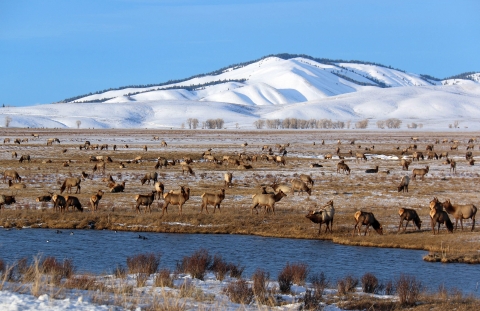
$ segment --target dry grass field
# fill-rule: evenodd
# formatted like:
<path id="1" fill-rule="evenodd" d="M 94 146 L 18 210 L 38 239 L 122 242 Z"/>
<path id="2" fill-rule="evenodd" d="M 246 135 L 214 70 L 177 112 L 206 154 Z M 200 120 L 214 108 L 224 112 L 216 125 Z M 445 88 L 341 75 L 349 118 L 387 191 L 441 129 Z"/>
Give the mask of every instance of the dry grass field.
<path id="1" fill-rule="evenodd" d="M 441 202 L 449 198 L 454 203 L 479 205 L 477 187 L 480 178 L 478 165 L 470 165 L 465 159 L 467 143 L 473 133 L 429 133 L 393 131 L 302 131 L 164 130 L 131 130 L 11 129 L 1 129 L 1 138 L 10 138 L 12 142 L 0 144 L 0 170 L 15 169 L 27 187 L 21 190 L 9 188 L 8 183 L 0 182 L 0 194 L 16 196 L 16 203 L 4 206 L 0 213 L 0 225 L 4 227 L 61 228 L 88 228 L 118 230 L 162 232 L 251 234 L 264 236 L 332 240 L 336 243 L 367 246 L 420 249 L 432 251 L 427 260 L 480 263 L 480 228 L 470 231 L 472 220 L 464 220 L 464 230 L 457 229 L 451 235 L 442 224 L 439 235 L 433 235 L 430 224 L 429 203 L 436 196 Z M 154 185 L 142 185 L 140 180 L 146 173 L 156 171 L 166 190 L 178 190 L 181 184 L 191 189 L 190 199 L 183 206 L 183 215 L 179 215 L 177 206 L 170 205 L 166 214 L 162 216 L 163 200 L 155 200 L 152 214 L 135 212 L 135 195 L 149 193 Z M 310 196 L 305 193 L 290 193 L 275 205 L 275 213 L 264 214 L 263 208 L 258 208 L 259 213 L 251 215 L 252 195 L 261 192 L 261 186 L 270 186 L 273 182 L 288 183 L 301 174 L 309 174 L 315 182 Z M 59 187 L 66 177 L 80 177 L 83 170 L 90 176 L 81 182 L 81 194 L 75 194 L 85 208 L 83 213 L 71 210 L 65 213 L 53 212 L 53 203 L 37 203 L 34 198 L 52 192 L 59 194 Z M 411 144 L 415 144 L 424 155 L 427 144 L 434 144 L 435 153 L 447 152 L 457 163 L 456 173 L 451 172 L 449 165 L 443 164 L 444 160 L 423 160 L 412 162 L 408 171 L 403 171 L 400 162 L 402 150 Z M 305 217 L 309 210 L 321 207 L 330 200 L 334 200 L 335 216 L 332 234 L 318 234 L 318 226 Z M 354 221 L 353 214 L 359 210 L 372 211 L 384 228 L 384 235 L 379 235 L 373 231 L 367 236 L 352 236 Z M 233 173 L 233 187 L 228 187 L 220 209 L 213 213 L 213 206 L 208 206 L 209 214 L 201 213 L 201 195 L 205 192 L 213 192 L 224 187 L 223 175 L 227 172 Z M 201 155 L 208 150 L 220 161 L 225 155 L 237 157 L 241 153 L 260 156 L 256 162 L 247 161 L 251 169 L 231 165 L 206 162 Z M 398 210 L 403 207 L 415 209 L 423 222 L 421 231 L 414 230 L 411 223 L 405 233 L 398 233 L 399 219 Z M 278 151 L 274 144 L 288 144 L 285 166 L 261 160 L 262 146 L 268 145 L 276 155 Z M 402 176 L 411 174 L 412 168 L 421 168 L 430 165 L 430 170 L 423 180 L 411 180 L 408 193 L 397 192 L 397 187 Z M 182 174 L 181 164 L 154 170 L 159 156 L 171 161 L 191 157 L 194 162 L 190 164 L 196 176 Z M 106 174 L 96 172 L 92 177 L 92 169 L 97 162 L 89 162 L 90 156 L 109 156 L 114 162 L 106 162 Z M 103 179 L 110 175 L 118 182 L 126 181 L 125 192 L 111 193 Z M 97 212 L 91 212 L 88 199 L 100 189 L 105 191 Z M 335 151 L 337 147 L 351 171 L 350 175 L 337 173 L 336 166 L 340 159 Z M 93 144 L 108 144 L 108 150 L 80 150 L 79 146 L 88 140 Z M 367 153 L 368 161 L 357 161 L 348 154 L 349 150 Z M 30 155 L 32 161 L 19 163 L 20 155 Z M 381 173 L 367 174 L 364 170 L 377 167 Z M 46 144 L 48 138 L 58 138 L 60 143 Z M 478 145 L 474 145 L 473 158 L 479 156 Z M 29 140 L 20 144 L 12 143 L 16 138 Z M 458 142 L 458 150 L 450 150 L 454 140 Z M 326 153 L 331 153 L 334 159 L 324 160 Z M 312 162 L 324 166 L 311 168 Z M 141 159 L 137 164 L 133 160 L 139 155 Z M 16 152 L 19 158 L 12 158 L 12 152 Z M 169 145 L 161 147 L 162 139 Z M 404 155 L 411 158 L 413 150 Z M 416 142 L 412 140 L 412 135 L 419 138 Z M 120 169 L 120 161 L 126 166 Z"/>

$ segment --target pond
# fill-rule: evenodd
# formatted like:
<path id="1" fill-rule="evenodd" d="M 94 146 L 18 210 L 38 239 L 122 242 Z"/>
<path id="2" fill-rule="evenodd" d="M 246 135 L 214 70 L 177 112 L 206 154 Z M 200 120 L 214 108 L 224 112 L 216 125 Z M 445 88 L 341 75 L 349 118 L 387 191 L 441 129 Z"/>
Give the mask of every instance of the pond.
<path id="1" fill-rule="evenodd" d="M 225 260 L 245 267 L 244 276 L 249 278 L 256 269 L 260 268 L 270 273 L 270 278 L 274 280 L 287 262 L 294 263 L 302 262 L 308 264 L 312 273 L 324 272 L 329 280 L 333 282 L 348 275 L 352 275 L 359 278 L 367 272 L 371 272 L 381 281 L 393 280 L 402 273 L 413 275 L 431 290 L 436 290 L 441 283 L 450 288 L 455 287 L 465 292 L 479 294 L 480 269 L 477 265 L 428 263 L 421 259 L 427 252 L 413 250 L 361 247 L 338 245 L 328 241 L 273 238 L 239 235 L 140 233 L 146 239 L 139 238 L 139 233 L 90 230 L 63 230 L 59 233 L 52 229 L 0 229 L 0 258 L 10 264 L 23 257 L 33 258 L 34 255 L 53 256 L 61 260 L 67 258 L 72 259 L 78 272 L 111 273 L 117 265 L 126 266 L 126 258 L 141 253 L 161 253 L 160 267 L 174 269 L 184 256 L 189 256 L 198 249 L 207 249 L 211 255 L 218 254 Z"/>

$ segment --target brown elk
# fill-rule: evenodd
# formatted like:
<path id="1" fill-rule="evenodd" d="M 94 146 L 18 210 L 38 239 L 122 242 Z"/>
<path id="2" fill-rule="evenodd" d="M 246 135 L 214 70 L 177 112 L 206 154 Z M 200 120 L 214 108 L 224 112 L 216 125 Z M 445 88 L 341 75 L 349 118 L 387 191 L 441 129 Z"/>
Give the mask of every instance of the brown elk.
<path id="1" fill-rule="evenodd" d="M 65 197 L 64 197 L 60 195 L 55 194 L 52 196 L 52 200 L 54 204 L 54 206 L 53 207 L 56 212 L 57 210 L 57 209 L 62 212 L 65 207 L 66 202 Z"/>
<path id="2" fill-rule="evenodd" d="M 24 163 L 22 162 L 26 161 L 30 163 L 31 160 L 30 155 L 22 155 L 19 160 L 20 163 Z"/>
<path id="3" fill-rule="evenodd" d="M 398 230 L 399 232 L 403 225 L 403 221 L 406 220 L 406 223 L 403 231 L 405 232 L 409 222 L 412 221 L 417 227 L 420 231 L 422 222 L 419 217 L 416 211 L 412 209 L 406 208 L 400 208 L 398 214 L 399 212 L 400 219 L 399 228 Z"/>
<path id="4" fill-rule="evenodd" d="M 76 208 L 78 211 L 83 212 L 83 208 L 78 198 L 74 196 L 65 196 L 65 201 L 66 199 L 65 206 L 65 210 L 68 211 L 69 207 L 72 206 L 72 210 L 74 208 Z"/>
<path id="5" fill-rule="evenodd" d="M 84 180 L 86 180 L 89 176 L 89 174 L 84 172 L 83 170 L 81 173 L 83 181 Z M 93 175 L 92 176 L 93 178 Z"/>
<path id="6" fill-rule="evenodd" d="M 180 166 L 182 167 L 182 175 L 186 172 L 192 176 L 195 176 L 195 174 L 193 170 L 190 166 L 185 164 L 185 165 Z"/>
<path id="7" fill-rule="evenodd" d="M 438 210 L 434 208 L 430 210 L 431 224 L 433 233 L 435 236 L 435 224 L 439 223 L 438 224 L 437 234 L 438 233 L 439 235 L 439 232 L 440 224 L 444 224 L 449 232 L 453 233 L 453 225 L 448 215 L 445 211 L 441 210 Z"/>
<path id="8" fill-rule="evenodd" d="M 10 138 L 5 138 L 4 141 L 4 145 L 6 143 L 10 143 L 11 142 Z"/>
<path id="9" fill-rule="evenodd" d="M 426 151 L 433 151 L 434 147 L 434 145 L 432 144 L 428 144 L 426 147 Z"/>
<path id="10" fill-rule="evenodd" d="M 451 146 L 450 147 L 451 152 L 453 150 L 458 150 L 458 145 L 456 144 Z"/>
<path id="11" fill-rule="evenodd" d="M 225 187 L 232 187 L 233 185 L 232 181 L 233 179 L 233 174 L 231 173 L 224 173 L 224 181 Z"/>
<path id="12" fill-rule="evenodd" d="M 161 147 L 167 147 L 167 143 L 163 140 L 161 142 Z"/>
<path id="13" fill-rule="evenodd" d="M 353 237 L 355 233 L 355 231 L 358 227 L 358 233 L 360 236 L 360 227 L 364 225 L 366 226 L 365 232 L 364 235 L 366 235 L 370 226 L 372 226 L 377 233 L 381 235 L 383 234 L 383 229 L 379 222 L 375 219 L 374 214 L 370 212 L 358 211 L 354 214 L 354 217 L 356 222 L 352 235 Z"/>
<path id="14" fill-rule="evenodd" d="M 144 145 L 143 147 L 143 151 L 146 152 L 147 152 L 148 148 L 147 145 Z"/>
<path id="15" fill-rule="evenodd" d="M 14 195 L 9 196 L 7 195 L 0 195 L 0 211 L 4 206 L 5 205 L 10 205 L 17 202 Z"/>
<path id="16" fill-rule="evenodd" d="M 157 172 L 149 172 L 148 174 L 147 172 L 141 180 L 141 184 L 144 185 L 146 183 L 150 185 L 150 181 L 157 182 L 158 178 L 158 176 Z"/>
<path id="17" fill-rule="evenodd" d="M 17 158 L 17 153 L 14 151 L 11 152 L 11 157 L 13 158 Z"/>
<path id="18" fill-rule="evenodd" d="M 125 189 L 125 181 L 124 181 L 120 184 L 118 184 L 116 183 L 110 187 L 110 192 L 112 193 L 116 193 L 123 192 Z"/>
<path id="19" fill-rule="evenodd" d="M 265 209 L 264 213 L 266 214 L 269 208 L 272 210 L 273 214 L 275 214 L 274 206 L 276 202 L 280 201 L 283 197 L 287 196 L 281 189 L 278 193 L 274 194 L 255 194 L 252 196 L 253 202 L 251 208 L 251 214 L 253 214 L 253 209 L 255 209 L 257 214 L 258 214 L 258 210 L 256 210 L 256 207 L 260 205 L 261 206 L 265 207 Z"/>
<path id="20" fill-rule="evenodd" d="M 80 193 L 81 188 L 80 184 L 81 182 L 81 178 L 73 177 L 68 177 L 70 178 L 66 178 L 62 185 L 60 189 L 60 193 L 63 193 L 63 191 L 67 190 L 67 193 L 71 193 L 71 189 L 72 187 L 76 187 L 77 188 L 75 193 Z"/>
<path id="21" fill-rule="evenodd" d="M 316 163 L 312 163 L 311 165 L 310 163 L 310 168 L 314 168 L 323 167 L 323 165 Z"/>
<path id="22" fill-rule="evenodd" d="M 17 189 L 18 190 L 26 188 L 26 185 L 23 183 L 12 183 L 12 181 L 10 180 L 8 180 L 8 187 L 13 189 Z"/>
<path id="23" fill-rule="evenodd" d="M 467 151 L 469 152 L 466 152 L 465 158 L 467 161 L 471 159 L 473 159 L 473 153 L 471 151 Z"/>
<path id="24" fill-rule="evenodd" d="M 40 196 L 36 198 L 36 202 L 50 202 L 52 199 L 53 194 L 52 192 L 48 192 L 48 195 Z"/>
<path id="25" fill-rule="evenodd" d="M 314 185 L 314 181 L 311 177 L 311 176 L 304 174 L 302 174 L 299 176 L 300 178 L 303 182 L 312 186 Z"/>
<path id="26" fill-rule="evenodd" d="M 298 190 L 299 194 L 305 191 L 310 197 L 311 193 L 311 188 L 310 188 L 301 180 L 296 179 L 292 179 L 291 181 L 292 187 L 292 191 L 294 194 L 296 190 L 297 192 Z"/>
<path id="27" fill-rule="evenodd" d="M 164 168 L 168 167 L 168 163 L 167 159 L 163 158 L 158 158 L 157 160 L 157 164 L 155 165 L 155 169 L 161 168 L 166 167 Z"/>
<path id="28" fill-rule="evenodd" d="M 363 153 L 356 153 L 355 158 L 356 156 L 356 161 L 359 162 L 357 161 L 364 159 L 362 160 L 367 161 L 367 158 L 365 154 Z"/>
<path id="29" fill-rule="evenodd" d="M 225 196 L 225 189 L 221 188 L 223 189 L 220 189 L 220 193 L 204 193 L 201 195 L 202 201 L 201 212 L 202 214 L 204 207 L 206 212 L 208 215 L 208 204 L 212 204 L 214 209 L 212 213 L 215 213 L 215 208 L 218 208 L 220 212 L 220 205 L 223 200 L 224 200 Z"/>
<path id="30" fill-rule="evenodd" d="M 420 157 L 423 161 L 424 160 L 424 156 L 422 152 L 417 152 L 417 151 L 413 153 L 412 157 L 413 159 L 411 160 L 415 161 L 415 160 L 419 161 Z"/>
<path id="31" fill-rule="evenodd" d="M 378 173 L 378 171 L 379 167 L 377 165 L 375 169 L 369 169 L 365 170 L 365 173 Z"/>
<path id="32" fill-rule="evenodd" d="M 325 154 L 324 157 L 325 160 L 330 159 L 334 158 L 333 157 L 333 155 L 329 153 L 327 154 Z"/>
<path id="33" fill-rule="evenodd" d="M 403 159 L 401 160 L 402 170 L 408 170 L 409 165 L 413 162 L 411 161 L 409 161 L 405 159 Z"/>
<path id="34" fill-rule="evenodd" d="M 398 188 L 398 192 L 408 192 L 408 187 L 410 179 L 409 176 L 406 175 L 402 177 L 400 184 L 397 188 Z"/>
<path id="35" fill-rule="evenodd" d="M 99 190 L 98 191 L 98 192 L 90 197 L 90 204 L 93 212 L 95 212 L 98 208 L 99 201 L 102 199 L 104 192 L 105 191 Z"/>
<path id="36" fill-rule="evenodd" d="M 96 163 L 92 170 L 92 177 L 97 170 L 102 172 L 102 175 L 105 174 L 105 170 L 106 164 L 105 162 L 99 162 L 101 163 Z"/>
<path id="37" fill-rule="evenodd" d="M 458 204 L 453 206 L 448 198 L 446 201 L 442 203 L 444 209 L 447 213 L 452 215 L 455 219 L 455 230 L 458 226 L 458 220 L 460 220 L 461 228 L 463 232 L 463 219 L 467 219 L 472 218 L 472 226 L 471 231 L 473 231 L 475 227 L 475 218 L 477 210 L 476 206 L 472 204 L 464 204 L 462 205 Z"/>
<path id="38" fill-rule="evenodd" d="M 454 171 L 453 172 L 455 175 L 456 171 L 456 162 L 453 160 L 451 160 L 450 163 L 450 172 Z"/>
<path id="39" fill-rule="evenodd" d="M 412 179 L 415 180 L 416 180 L 416 175 L 421 176 L 422 180 L 424 180 L 424 175 L 428 173 L 429 172 L 429 168 L 428 164 L 425 168 L 421 169 L 413 169 L 412 172 Z"/>
<path id="40" fill-rule="evenodd" d="M 158 200 L 163 197 L 164 191 L 164 186 L 162 182 L 158 181 L 154 183 L 154 185 L 156 193 L 156 197 Z"/>
<path id="41" fill-rule="evenodd" d="M 271 187 L 275 192 L 281 191 L 285 193 L 293 193 L 293 191 L 291 187 L 289 185 L 285 184 L 277 184 L 275 180 Z"/>
<path id="42" fill-rule="evenodd" d="M 6 183 L 7 176 L 8 177 L 12 179 L 12 180 L 17 182 L 21 182 L 22 179 L 16 171 L 12 169 L 8 169 L 6 170 L 5 170 L 3 174 L 4 174 L 4 183 Z"/>
<path id="43" fill-rule="evenodd" d="M 474 150 L 474 145 L 472 144 L 468 144 L 466 150 L 471 150 L 469 149 Z"/>
<path id="44" fill-rule="evenodd" d="M 144 213 L 148 212 L 146 211 L 148 210 L 150 214 L 151 212 L 151 206 L 155 199 L 156 190 L 155 192 L 155 190 L 148 194 L 138 194 L 135 196 L 136 204 L 136 212 L 139 213 L 140 213 L 140 206 L 142 205 L 146 207 Z"/>
<path id="45" fill-rule="evenodd" d="M 332 234 L 334 216 L 335 210 L 333 206 L 333 200 L 330 200 L 321 210 L 317 211 L 309 211 L 309 213 L 305 216 L 313 222 L 319 224 L 319 229 L 318 234 L 321 234 L 321 227 L 324 222 L 326 225 L 325 234 L 329 229 Z"/>
<path id="46" fill-rule="evenodd" d="M 439 154 L 439 159 L 442 159 L 442 157 L 448 158 L 448 152 L 443 152 Z"/>
<path id="47" fill-rule="evenodd" d="M 275 161 L 277 164 L 278 165 L 284 165 L 285 167 L 286 163 L 286 160 L 284 156 L 276 156 Z"/>
<path id="48" fill-rule="evenodd" d="M 179 214 L 182 215 L 182 207 L 185 203 L 185 202 L 189 200 L 190 194 L 190 188 L 186 188 L 183 186 L 181 186 L 180 193 L 174 193 L 171 191 L 165 194 L 164 195 L 164 204 L 162 208 L 162 217 L 166 211 L 167 212 L 168 204 L 177 205 L 179 206 Z"/>
<path id="49" fill-rule="evenodd" d="M 340 173 L 340 171 L 344 172 L 346 174 L 350 174 L 350 170 L 349 166 L 342 161 L 342 162 L 337 163 L 337 173 Z"/>

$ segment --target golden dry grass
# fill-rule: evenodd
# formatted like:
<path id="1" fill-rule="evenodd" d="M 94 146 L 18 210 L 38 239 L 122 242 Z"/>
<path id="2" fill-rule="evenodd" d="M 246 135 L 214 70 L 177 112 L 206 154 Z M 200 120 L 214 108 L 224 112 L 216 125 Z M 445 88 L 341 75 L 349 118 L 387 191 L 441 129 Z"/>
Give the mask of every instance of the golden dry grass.
<path id="1" fill-rule="evenodd" d="M 96 229 L 185 233 L 242 234 L 310 239 L 327 239 L 337 243 L 362 246 L 393 247 L 428 250 L 433 254 L 426 259 L 479 263 L 479 228 L 470 233 L 471 219 L 464 223 L 465 230 L 447 234 L 443 226 L 439 236 L 432 235 L 428 213 L 428 203 L 435 195 L 442 201 L 449 198 L 455 203 L 477 203 L 478 196 L 476 186 L 480 178 L 478 167 L 468 165 L 464 158 L 467 140 L 473 136 L 469 133 L 414 133 L 419 137 L 418 150 L 425 153 L 425 147 L 436 139 L 460 140 L 459 151 L 451 151 L 448 143 L 435 145 L 435 152 L 447 151 L 457 162 L 457 174 L 449 173 L 449 166 L 442 164 L 443 160 L 425 160 L 412 163 L 411 168 L 430 165 L 430 172 L 423 181 L 411 181 L 409 193 L 397 193 L 396 186 L 403 175 L 412 173 L 402 170 L 398 158 L 402 149 L 413 143 L 410 132 L 318 131 L 250 131 L 110 130 L 56 130 L 2 129 L 1 136 L 12 138 L 30 138 L 29 143 L 1 145 L 0 168 L 17 170 L 27 188 L 20 191 L 9 189 L 7 183 L 0 183 L 0 194 L 16 194 L 17 204 L 5 207 L 0 213 L 0 225 L 5 227 L 86 228 L 94 222 Z M 193 176 L 183 175 L 180 164 L 157 170 L 160 179 L 165 185 L 166 191 L 185 185 L 191 188 L 191 198 L 184 206 L 182 216 L 178 215 L 178 206 L 169 206 L 167 215 L 161 216 L 162 200 L 154 202 L 152 214 L 136 214 L 134 210 L 134 195 L 153 191 L 153 185 L 141 185 L 140 179 L 145 173 L 153 171 L 157 158 L 180 159 L 185 156 L 191 157 L 195 162 L 190 165 L 197 175 Z M 114 162 L 106 165 L 106 175 L 97 172 L 93 178 L 82 181 L 81 193 L 77 195 L 84 206 L 88 206 L 89 198 L 100 189 L 107 191 L 99 204 L 99 211 L 54 213 L 51 203 L 36 203 L 35 198 L 50 191 L 58 193 L 61 182 L 68 176 L 80 176 L 82 170 L 90 174 L 95 163 L 88 160 L 91 155 L 110 156 Z M 274 180 L 287 183 L 301 173 L 310 174 L 316 182 L 311 196 L 291 194 L 276 204 L 275 213 L 250 215 L 251 195 L 259 192 L 262 185 L 271 185 Z M 275 143 L 290 143 L 285 167 L 262 161 L 253 162 L 251 170 L 201 161 L 201 154 L 209 148 L 217 158 L 242 152 L 260 155 L 262 145 L 270 145 L 275 151 Z M 334 200 L 336 210 L 333 234 L 317 234 L 318 226 L 304 217 L 309 209 L 321 207 L 330 199 Z M 200 195 L 204 192 L 212 192 L 223 187 L 223 172 L 233 172 L 234 187 L 226 189 L 226 196 L 220 211 L 200 214 L 201 200 Z M 385 233 L 382 237 L 373 231 L 367 237 L 352 236 L 354 212 L 360 209 L 373 212 L 385 229 Z M 423 222 L 422 231 L 414 231 L 411 223 L 406 233 L 397 233 L 399 220 L 398 211 L 401 207 L 415 208 Z M 336 174 L 337 159 L 323 160 L 322 155 L 335 152 L 335 147 L 340 147 L 340 153 L 352 170 L 351 175 Z M 110 193 L 102 178 L 111 174 L 116 181 L 126 181 L 126 190 L 122 193 Z M 374 159 L 364 162 L 357 162 L 346 154 L 350 150 L 374 155 Z M 109 144 L 109 150 L 81 150 L 77 147 L 87 140 L 94 144 Z M 19 155 L 29 154 L 33 160 L 29 163 L 21 163 L 10 157 L 13 150 Z M 388 175 L 363 173 L 367 169 L 378 165 L 381 171 L 391 171 Z M 62 143 L 46 147 L 46 138 L 57 137 Z M 161 147 L 159 141 L 154 141 L 152 136 L 159 136 L 168 143 L 168 147 Z M 310 163 L 321 163 L 323 168 L 309 168 Z M 142 155 L 140 163 L 125 163 Z M 40 139 L 32 140 L 31 132 L 40 134 Z M 124 162 L 127 168 L 119 169 L 119 162 Z M 112 151 L 113 143 L 117 145 L 118 151 Z M 66 161 L 70 162 L 68 168 L 61 165 Z M 240 146 L 245 141 L 249 142 L 246 148 Z M 148 152 L 143 151 L 143 145 L 148 145 Z M 373 152 L 364 150 L 373 146 Z M 43 163 L 50 158 L 53 163 Z M 336 144 L 339 138 L 343 144 Z M 319 144 L 323 138 L 325 145 Z"/>

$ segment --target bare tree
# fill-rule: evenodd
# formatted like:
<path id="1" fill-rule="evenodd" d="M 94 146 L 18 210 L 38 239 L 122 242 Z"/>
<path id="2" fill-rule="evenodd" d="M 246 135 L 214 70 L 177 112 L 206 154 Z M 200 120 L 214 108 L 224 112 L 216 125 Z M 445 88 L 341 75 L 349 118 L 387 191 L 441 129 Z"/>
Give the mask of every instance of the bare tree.
<path id="1" fill-rule="evenodd" d="M 378 120 L 377 123 L 377 127 L 381 129 L 384 129 L 385 127 L 385 121 L 382 120 Z"/>
<path id="2" fill-rule="evenodd" d="M 260 129 L 264 128 L 266 122 L 264 121 L 266 120 L 258 119 L 260 120 L 256 120 L 254 123 L 254 127 L 255 125 L 256 129 Z"/>
<path id="3" fill-rule="evenodd" d="M 78 130 L 81 124 L 81 121 L 79 120 L 76 121 L 77 128 Z"/>
<path id="4" fill-rule="evenodd" d="M 199 122 L 199 120 L 195 118 L 193 119 L 192 120 L 192 125 L 193 129 L 197 129 Z"/>
<path id="5" fill-rule="evenodd" d="M 9 127 L 12 120 L 13 119 L 9 116 L 5 116 L 5 127 Z"/>
<path id="6" fill-rule="evenodd" d="M 368 123 L 369 123 L 368 119 L 366 119 L 356 122 L 355 127 L 359 129 L 366 129 L 368 127 Z"/>

